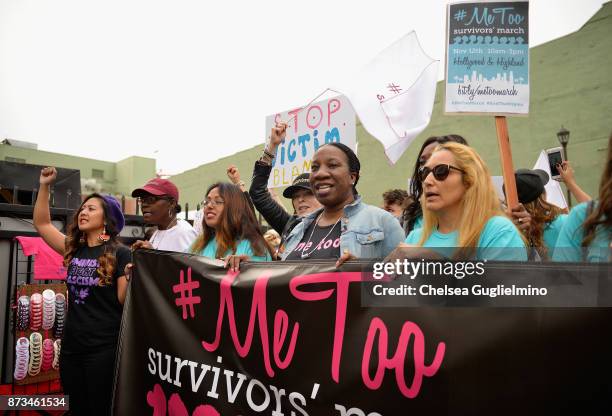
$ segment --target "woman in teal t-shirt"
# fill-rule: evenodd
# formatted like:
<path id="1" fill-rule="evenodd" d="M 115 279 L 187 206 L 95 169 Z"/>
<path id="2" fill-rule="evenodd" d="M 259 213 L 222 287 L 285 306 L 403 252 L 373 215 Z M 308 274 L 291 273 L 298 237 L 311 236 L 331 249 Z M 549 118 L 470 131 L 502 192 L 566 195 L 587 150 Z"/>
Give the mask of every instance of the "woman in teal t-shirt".
<path id="1" fill-rule="evenodd" d="M 596 211 L 599 204 L 593 201 L 578 204 L 572 209 L 563 226 L 556 242 L 552 257 L 554 261 L 565 262 L 578 262 L 582 261 L 593 262 L 610 262 L 610 247 L 612 231 L 612 226 L 609 225 L 596 227 L 590 241 L 587 245 L 583 245 L 586 236 L 583 224 L 585 224 L 586 219 L 591 217 L 592 213 Z"/>
<path id="2" fill-rule="evenodd" d="M 191 253 L 214 259 L 221 259 L 225 261 L 226 267 L 237 270 L 241 261 L 272 261 L 272 255 L 271 250 L 267 244 L 260 230 L 252 209 L 240 189 L 235 185 L 227 183 L 215 183 L 208 188 L 204 203 L 203 231 L 190 248 Z"/>
<path id="3" fill-rule="evenodd" d="M 531 215 L 531 226 L 524 232 L 529 241 L 529 245 L 534 249 L 542 260 L 548 260 L 551 255 L 559 234 L 567 217 L 565 210 L 547 201 L 546 198 L 545 186 L 549 181 L 550 177 L 544 170 L 538 169 L 531 170 L 527 169 L 518 169 L 515 174 L 518 197 L 519 202 L 522 203 L 526 210 Z"/>
<path id="4" fill-rule="evenodd" d="M 612 135 L 609 136 L 607 157 L 599 188 L 599 196 L 597 201 L 585 202 L 574 207 L 571 211 L 558 237 L 553 254 L 553 261 L 570 262 L 586 261 L 591 262 L 612 262 L 611 254 L 612 234 Z"/>
<path id="5" fill-rule="evenodd" d="M 473 148 L 457 143 L 445 143 L 439 145 L 419 172 L 423 188 L 421 203 L 423 210 L 423 227 L 412 231 L 405 240 L 407 245 L 431 248 L 447 257 L 462 258 L 474 258 L 480 260 L 527 261 L 527 253 L 524 239 L 511 220 L 503 215 L 487 166 Z"/>

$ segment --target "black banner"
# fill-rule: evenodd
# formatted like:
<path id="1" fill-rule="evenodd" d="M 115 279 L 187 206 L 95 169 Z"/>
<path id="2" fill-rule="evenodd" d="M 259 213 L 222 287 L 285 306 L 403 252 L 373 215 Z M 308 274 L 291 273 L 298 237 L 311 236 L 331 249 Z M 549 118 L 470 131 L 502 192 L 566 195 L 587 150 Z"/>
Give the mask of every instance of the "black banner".
<path id="1" fill-rule="evenodd" d="M 611 385 L 609 378 L 612 367 L 612 310 L 608 308 L 412 307 L 374 306 L 363 298 L 363 285 L 371 285 L 372 264 L 355 262 L 335 271 L 333 262 L 286 262 L 245 264 L 237 275 L 205 258 L 175 253 L 140 250 L 134 254 L 135 270 L 126 301 L 118 356 L 114 411 L 119 415 L 349 415 L 386 416 L 404 414 L 564 414 L 573 409 L 584 415 L 591 409 L 609 408 Z M 560 265 L 497 265 L 494 273 L 515 277 L 528 268 L 544 279 L 560 275 Z M 593 268 L 595 274 L 601 276 L 601 268 Z"/>

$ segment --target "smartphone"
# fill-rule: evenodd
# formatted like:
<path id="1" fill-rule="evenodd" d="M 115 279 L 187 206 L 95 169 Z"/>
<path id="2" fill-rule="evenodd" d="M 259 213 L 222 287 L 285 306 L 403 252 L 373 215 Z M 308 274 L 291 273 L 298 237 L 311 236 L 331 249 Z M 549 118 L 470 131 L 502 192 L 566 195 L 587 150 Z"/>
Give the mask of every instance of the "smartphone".
<path id="1" fill-rule="evenodd" d="M 565 159 L 562 147 L 557 147 L 546 150 L 552 179 L 558 179 L 561 177 L 557 168 L 557 165 L 562 163 Z"/>

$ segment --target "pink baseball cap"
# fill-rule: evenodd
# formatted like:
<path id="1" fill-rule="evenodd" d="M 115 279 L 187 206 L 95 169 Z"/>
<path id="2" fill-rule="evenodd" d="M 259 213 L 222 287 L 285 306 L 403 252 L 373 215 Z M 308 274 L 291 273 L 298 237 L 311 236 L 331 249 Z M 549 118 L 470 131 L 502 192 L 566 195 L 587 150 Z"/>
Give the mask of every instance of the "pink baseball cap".
<path id="1" fill-rule="evenodd" d="M 132 192 L 132 197 L 137 197 L 144 196 L 144 194 L 149 194 L 157 196 L 170 196 L 178 202 L 179 197 L 179 193 L 177 187 L 170 181 L 166 179 L 155 178 L 150 180 L 143 186 L 137 189 Z"/>

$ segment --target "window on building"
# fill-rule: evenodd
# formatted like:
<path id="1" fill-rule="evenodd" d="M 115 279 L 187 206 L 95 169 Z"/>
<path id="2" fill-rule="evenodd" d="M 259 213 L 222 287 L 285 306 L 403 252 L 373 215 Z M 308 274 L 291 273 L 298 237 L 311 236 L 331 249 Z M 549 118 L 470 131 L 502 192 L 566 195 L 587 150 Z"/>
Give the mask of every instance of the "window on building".
<path id="1" fill-rule="evenodd" d="M 98 169 L 92 169 L 92 178 L 99 179 L 104 179 L 104 170 Z"/>
<path id="2" fill-rule="evenodd" d="M 6 156 L 5 159 L 5 161 L 9 162 L 20 163 L 26 163 L 26 160 L 21 158 L 17 158 Z"/>

